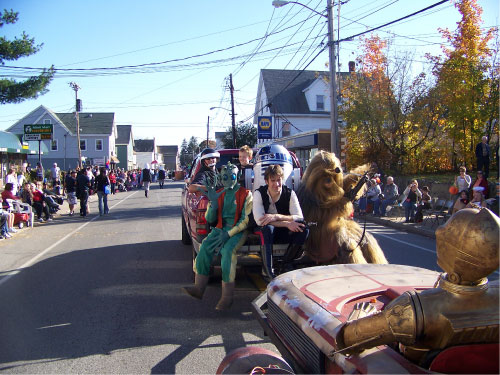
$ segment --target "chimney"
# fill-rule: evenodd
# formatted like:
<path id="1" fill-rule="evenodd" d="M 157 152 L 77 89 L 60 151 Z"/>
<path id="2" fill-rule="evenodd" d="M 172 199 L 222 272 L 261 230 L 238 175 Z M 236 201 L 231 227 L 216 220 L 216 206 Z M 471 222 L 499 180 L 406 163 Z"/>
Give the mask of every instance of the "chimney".
<path id="1" fill-rule="evenodd" d="M 355 62 L 353 61 L 349 61 L 348 65 L 349 69 L 349 73 L 355 72 Z"/>

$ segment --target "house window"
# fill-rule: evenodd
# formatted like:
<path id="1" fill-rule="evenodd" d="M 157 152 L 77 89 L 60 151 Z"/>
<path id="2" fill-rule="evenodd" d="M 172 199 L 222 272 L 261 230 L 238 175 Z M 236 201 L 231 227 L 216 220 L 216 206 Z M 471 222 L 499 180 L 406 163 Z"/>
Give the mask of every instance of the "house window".
<path id="1" fill-rule="evenodd" d="M 283 123 L 282 134 L 283 137 L 290 136 L 291 130 L 291 128 L 290 123 Z"/>
<path id="2" fill-rule="evenodd" d="M 325 109 L 324 106 L 324 96 L 322 95 L 316 95 L 316 110 L 321 111 L 319 110 L 323 111 Z"/>
<path id="3" fill-rule="evenodd" d="M 80 142 L 80 150 L 82 151 L 86 151 L 87 149 L 87 143 L 85 139 L 81 139 Z"/>
<path id="4" fill-rule="evenodd" d="M 95 142 L 95 147 L 96 151 L 102 151 L 103 149 L 103 140 L 101 139 L 96 139 Z"/>
<path id="5" fill-rule="evenodd" d="M 51 124 L 51 119 L 44 119 L 44 124 Z"/>
<path id="6" fill-rule="evenodd" d="M 52 141 L 51 139 L 51 151 L 57 151 L 58 149 L 58 141 L 57 139 L 53 139 Z"/>

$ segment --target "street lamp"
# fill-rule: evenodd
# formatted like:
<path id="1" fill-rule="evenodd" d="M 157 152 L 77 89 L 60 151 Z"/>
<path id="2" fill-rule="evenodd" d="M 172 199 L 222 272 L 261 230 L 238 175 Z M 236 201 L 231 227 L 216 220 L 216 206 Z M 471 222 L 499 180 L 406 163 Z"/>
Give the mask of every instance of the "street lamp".
<path id="1" fill-rule="evenodd" d="M 331 0 L 327 0 L 327 16 L 299 2 L 293 1 L 289 1 L 273 0 L 272 5 L 277 8 L 291 3 L 300 5 L 321 16 L 327 18 L 328 22 L 328 36 L 329 58 L 329 70 L 331 83 L 330 84 L 331 124 L 331 150 L 336 156 L 340 158 L 340 141 L 338 123 L 337 94 L 336 65 L 335 48 L 333 24 L 333 12 L 332 10 L 333 6 Z"/>
<path id="2" fill-rule="evenodd" d="M 236 113 L 234 113 L 234 108 L 232 109 L 233 110 L 222 107 L 215 106 L 217 107 L 211 107 L 210 110 L 217 109 L 217 108 L 225 110 L 231 112 L 232 120 L 232 132 L 233 148 L 237 149 L 236 148 L 236 134 L 235 117 Z"/>

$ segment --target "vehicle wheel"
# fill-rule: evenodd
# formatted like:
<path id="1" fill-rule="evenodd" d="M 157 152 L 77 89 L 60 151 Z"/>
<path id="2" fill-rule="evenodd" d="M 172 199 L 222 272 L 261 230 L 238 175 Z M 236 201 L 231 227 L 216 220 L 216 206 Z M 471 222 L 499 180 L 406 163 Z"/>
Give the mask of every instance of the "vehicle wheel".
<path id="1" fill-rule="evenodd" d="M 19 222 L 18 224 L 18 228 L 21 229 L 24 227 L 24 223 L 23 222 Z"/>
<path id="2" fill-rule="evenodd" d="M 189 234 L 187 226 L 183 214 L 182 216 L 182 233 L 181 242 L 186 245 L 190 245 L 192 243 L 191 238 Z"/>
<path id="3" fill-rule="evenodd" d="M 250 374 L 254 368 L 259 367 L 268 368 L 276 370 L 280 369 L 285 371 L 274 373 L 284 373 L 293 374 L 294 372 L 288 363 L 278 355 L 271 351 L 260 347 L 245 347 L 243 348 L 235 349 L 226 356 L 221 363 L 216 371 L 216 374 Z"/>

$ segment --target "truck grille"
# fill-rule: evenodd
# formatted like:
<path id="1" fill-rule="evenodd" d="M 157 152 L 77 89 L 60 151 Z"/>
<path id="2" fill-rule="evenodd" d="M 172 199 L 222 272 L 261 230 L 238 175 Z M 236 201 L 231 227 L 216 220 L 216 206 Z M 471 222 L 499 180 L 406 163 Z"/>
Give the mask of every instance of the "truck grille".
<path id="1" fill-rule="evenodd" d="M 325 373 L 322 365 L 323 361 L 323 356 L 320 350 L 288 316 L 268 297 L 267 303 L 268 307 L 268 318 L 271 324 L 283 339 L 294 355 L 297 361 L 307 373 L 312 373 L 316 374 Z"/>

